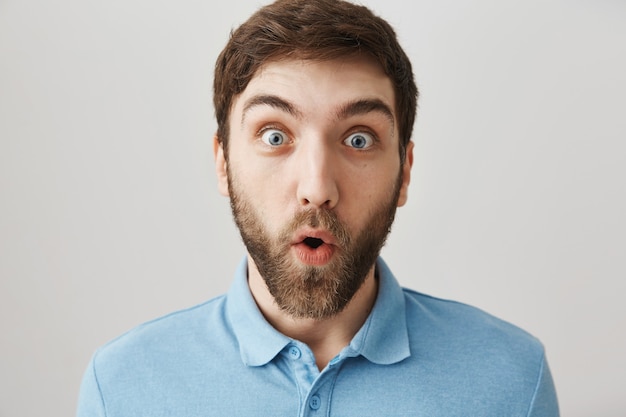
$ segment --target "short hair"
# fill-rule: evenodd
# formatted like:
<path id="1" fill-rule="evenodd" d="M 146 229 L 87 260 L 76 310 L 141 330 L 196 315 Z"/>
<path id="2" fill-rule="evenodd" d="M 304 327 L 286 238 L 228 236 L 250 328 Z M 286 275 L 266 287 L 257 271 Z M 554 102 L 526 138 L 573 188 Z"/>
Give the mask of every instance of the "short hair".
<path id="1" fill-rule="evenodd" d="M 398 41 L 395 32 L 389 23 L 377 16 L 366 7 L 341 0 L 278 0 L 260 9 L 244 23 L 232 32 L 226 46 L 220 54 L 215 65 L 213 100 L 218 127 L 217 136 L 227 156 L 229 130 L 228 121 L 234 97 L 243 92 L 260 67 L 270 61 L 285 58 L 312 60 L 329 60 L 362 53 L 372 56 L 380 65 L 393 84 L 399 136 L 400 158 L 404 162 L 406 147 L 411 137 L 416 114 L 418 90 L 414 80 L 411 63 Z"/>

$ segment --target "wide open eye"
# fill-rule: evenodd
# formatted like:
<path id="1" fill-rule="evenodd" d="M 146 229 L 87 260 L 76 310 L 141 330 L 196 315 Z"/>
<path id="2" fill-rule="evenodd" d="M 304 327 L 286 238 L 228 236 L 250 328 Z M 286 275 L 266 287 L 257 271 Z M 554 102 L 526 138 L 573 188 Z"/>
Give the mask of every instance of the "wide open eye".
<path id="1" fill-rule="evenodd" d="M 350 135 L 344 140 L 344 144 L 353 148 L 358 149 L 364 149 L 368 148 L 374 144 L 374 139 L 372 135 L 367 133 L 362 132 L 358 132 Z"/>
<path id="2" fill-rule="evenodd" d="M 286 134 L 280 130 L 274 129 L 267 129 L 262 133 L 261 140 L 265 143 L 271 146 L 279 146 L 286 142 Z"/>

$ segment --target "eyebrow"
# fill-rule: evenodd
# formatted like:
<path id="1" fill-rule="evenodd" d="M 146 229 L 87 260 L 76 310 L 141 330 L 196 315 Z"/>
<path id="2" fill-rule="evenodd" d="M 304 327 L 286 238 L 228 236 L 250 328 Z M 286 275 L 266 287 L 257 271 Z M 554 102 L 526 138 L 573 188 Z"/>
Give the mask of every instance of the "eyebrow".
<path id="1" fill-rule="evenodd" d="M 374 112 L 379 113 L 386 117 L 394 128 L 395 126 L 395 120 L 392 108 L 380 99 L 360 99 L 355 101 L 347 103 L 340 107 L 336 112 L 335 117 L 339 120 L 346 119 L 350 117 L 364 115 Z"/>
<path id="2" fill-rule="evenodd" d="M 241 123 L 244 124 L 245 118 L 248 111 L 255 107 L 262 106 L 269 106 L 289 114 L 297 118 L 301 118 L 302 114 L 293 104 L 275 95 L 263 94 L 254 96 L 245 103 L 242 113 L 242 118 Z"/>
<path id="3" fill-rule="evenodd" d="M 342 105 L 335 113 L 335 118 L 339 121 L 350 117 L 364 115 L 374 112 L 382 114 L 390 121 L 392 128 L 395 127 L 395 120 L 393 112 L 388 104 L 377 98 L 371 99 L 359 99 Z M 255 107 L 262 106 L 269 106 L 289 114 L 297 118 L 302 118 L 302 113 L 293 104 L 278 96 L 269 94 L 262 94 L 251 97 L 245 104 L 242 113 L 242 118 L 241 123 L 244 124 L 246 115 L 249 111 Z"/>

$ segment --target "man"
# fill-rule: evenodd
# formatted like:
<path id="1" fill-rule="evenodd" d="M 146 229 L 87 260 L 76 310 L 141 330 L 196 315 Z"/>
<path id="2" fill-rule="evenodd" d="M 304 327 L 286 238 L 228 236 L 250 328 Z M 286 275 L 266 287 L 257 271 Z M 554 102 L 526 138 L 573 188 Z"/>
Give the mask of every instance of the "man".
<path id="1" fill-rule="evenodd" d="M 413 156 L 410 138 L 416 110 L 417 92 L 410 63 L 389 25 L 366 8 L 337 0 L 281 0 L 261 9 L 234 32 L 216 63 L 214 98 L 218 128 L 214 144 L 219 191 L 230 198 L 234 217 L 249 254 L 238 268 L 231 290 L 224 296 L 140 326 L 101 348 L 95 355 L 83 379 L 78 416 L 442 416 L 558 416 L 558 409 L 553 384 L 540 342 L 521 330 L 469 306 L 433 298 L 401 288 L 379 255 L 398 207 L 406 202 Z"/>

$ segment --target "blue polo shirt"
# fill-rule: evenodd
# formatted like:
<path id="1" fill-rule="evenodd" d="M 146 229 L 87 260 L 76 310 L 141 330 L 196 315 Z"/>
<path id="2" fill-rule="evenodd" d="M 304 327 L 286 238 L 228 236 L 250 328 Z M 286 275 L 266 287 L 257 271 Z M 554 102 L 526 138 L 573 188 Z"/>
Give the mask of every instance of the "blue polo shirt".
<path id="1" fill-rule="evenodd" d="M 241 262 L 229 293 L 197 306 L 144 324 L 105 345 L 95 353 L 83 379 L 78 408 L 78 417 L 187 416 L 312 416 L 354 417 L 425 416 L 431 417 L 474 416 L 559 416 L 554 387 L 541 343 L 520 329 L 467 305 L 435 298 L 401 288 L 385 263 L 379 258 L 378 263 L 379 291 L 372 313 L 350 343 L 320 372 L 311 351 L 306 344 L 279 333 L 266 321 L 258 309 L 248 288 L 246 262 Z"/>

